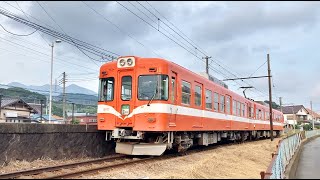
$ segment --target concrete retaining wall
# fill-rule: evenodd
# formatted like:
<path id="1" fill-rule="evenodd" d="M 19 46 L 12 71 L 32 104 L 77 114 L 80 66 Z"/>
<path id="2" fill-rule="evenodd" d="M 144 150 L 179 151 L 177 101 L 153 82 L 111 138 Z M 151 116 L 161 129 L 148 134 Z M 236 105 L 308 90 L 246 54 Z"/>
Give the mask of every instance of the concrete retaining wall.
<path id="1" fill-rule="evenodd" d="M 0 123 L 0 166 L 4 165 L 13 160 L 21 160 L 32 161 L 41 158 L 61 159 L 65 158 L 69 159 L 83 157 L 101 157 L 114 153 L 115 143 L 105 142 L 105 131 L 97 131 L 97 126 L 93 125 L 75 125 L 53 124 L 44 124 L 10 123 Z"/>

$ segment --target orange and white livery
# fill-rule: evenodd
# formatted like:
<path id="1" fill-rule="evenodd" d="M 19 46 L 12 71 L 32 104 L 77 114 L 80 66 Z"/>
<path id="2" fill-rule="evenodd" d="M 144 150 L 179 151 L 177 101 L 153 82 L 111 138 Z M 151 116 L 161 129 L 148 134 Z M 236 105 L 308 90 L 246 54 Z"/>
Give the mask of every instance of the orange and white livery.
<path id="1" fill-rule="evenodd" d="M 179 151 L 183 151 L 194 145 L 207 145 L 216 143 L 223 140 L 241 140 L 264 137 L 270 137 L 269 108 L 239 95 L 231 91 L 224 86 L 211 80 L 207 77 L 195 73 L 172 62 L 157 58 L 143 58 L 132 56 L 126 56 L 100 66 L 100 76 L 98 111 L 98 130 L 106 130 L 106 140 L 117 140 L 116 149 L 117 153 L 136 155 L 160 155 L 167 149 L 173 149 Z M 272 110 L 274 136 L 278 136 L 283 129 L 283 115 L 280 111 Z"/>

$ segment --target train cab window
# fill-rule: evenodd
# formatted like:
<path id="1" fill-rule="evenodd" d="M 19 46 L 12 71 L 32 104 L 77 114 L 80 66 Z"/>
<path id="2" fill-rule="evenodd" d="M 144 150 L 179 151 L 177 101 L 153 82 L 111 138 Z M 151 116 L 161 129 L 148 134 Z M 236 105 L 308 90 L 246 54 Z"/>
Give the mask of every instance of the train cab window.
<path id="1" fill-rule="evenodd" d="M 230 96 L 226 96 L 226 113 L 229 114 L 230 114 L 230 108 L 231 104 L 230 100 Z"/>
<path id="2" fill-rule="evenodd" d="M 237 115 L 236 111 L 237 109 L 236 104 L 237 106 L 237 101 L 233 100 L 233 115 Z"/>
<path id="3" fill-rule="evenodd" d="M 220 112 L 224 113 L 225 109 L 225 96 L 221 95 L 220 98 Z"/>
<path id="4" fill-rule="evenodd" d="M 195 95 L 195 105 L 197 106 L 201 106 L 202 104 L 201 100 L 202 102 L 202 91 L 201 87 L 196 85 L 195 88 L 195 93 L 194 91 Z"/>
<path id="5" fill-rule="evenodd" d="M 128 100 L 130 100 L 132 96 L 132 77 L 130 76 L 124 76 L 122 77 L 121 94 L 121 99 L 125 101 Z"/>
<path id="6" fill-rule="evenodd" d="M 175 101 L 175 87 L 176 89 L 175 81 L 175 77 L 172 77 L 171 82 L 172 86 L 171 93 L 171 98 L 173 104 Z"/>
<path id="7" fill-rule="evenodd" d="M 183 81 L 182 82 L 182 104 L 190 105 L 191 95 L 191 84 L 189 82 Z"/>
<path id="8" fill-rule="evenodd" d="M 252 118 L 251 113 L 251 108 L 252 107 L 248 106 L 248 117 L 251 118 Z"/>
<path id="9" fill-rule="evenodd" d="M 212 91 L 210 90 L 206 90 L 206 95 L 205 93 L 206 97 L 206 108 L 212 110 Z"/>
<path id="10" fill-rule="evenodd" d="M 110 78 L 104 78 L 100 79 L 99 86 L 98 100 L 101 101 L 113 101 L 114 97 L 114 78 L 112 77 L 108 77 Z"/>
<path id="11" fill-rule="evenodd" d="M 219 94 L 215 93 L 214 94 L 214 111 L 218 111 L 219 105 Z"/>
<path id="12" fill-rule="evenodd" d="M 167 75 L 141 75 L 139 76 L 138 89 L 138 99 L 141 100 L 149 100 L 153 99 L 154 100 L 168 100 L 169 84 Z"/>

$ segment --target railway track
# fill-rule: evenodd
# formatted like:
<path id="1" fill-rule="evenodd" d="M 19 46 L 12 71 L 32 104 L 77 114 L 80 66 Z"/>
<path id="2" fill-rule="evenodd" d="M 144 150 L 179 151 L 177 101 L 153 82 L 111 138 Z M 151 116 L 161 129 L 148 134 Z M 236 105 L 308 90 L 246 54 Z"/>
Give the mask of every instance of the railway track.
<path id="1" fill-rule="evenodd" d="M 64 164 L 62 165 L 52 166 L 34 169 L 19 171 L 10 173 L 0 174 L 0 179 L 13 179 L 21 177 L 26 177 L 35 178 L 32 176 L 37 176 L 40 174 L 51 172 L 59 171 L 64 170 L 70 169 L 72 168 L 76 168 L 80 166 L 86 166 L 94 164 L 100 164 L 106 162 L 114 161 L 120 159 L 126 158 L 128 156 L 122 155 L 117 155 L 109 157 L 108 157 L 92 160 L 85 161 L 73 163 Z"/>
<path id="2" fill-rule="evenodd" d="M 182 155 L 177 153 L 170 153 L 157 157 L 144 157 L 138 156 L 139 158 L 133 156 L 119 155 L 115 155 L 115 156 L 86 161 L 61 165 L 41 168 L 29 170 L 14 172 L 12 173 L 0 174 L 0 179 L 15 179 L 19 178 L 46 179 L 58 179 L 79 177 L 85 175 L 94 173 L 102 170 L 106 170 L 132 164 L 144 162 L 152 160 L 157 160 L 173 158 Z M 196 148 L 186 151 L 183 155 L 190 155 L 196 153 L 213 149 L 224 146 L 230 146 L 235 144 L 233 143 L 220 143 L 222 144 L 212 146 Z M 247 141 L 246 144 L 251 141 Z"/>

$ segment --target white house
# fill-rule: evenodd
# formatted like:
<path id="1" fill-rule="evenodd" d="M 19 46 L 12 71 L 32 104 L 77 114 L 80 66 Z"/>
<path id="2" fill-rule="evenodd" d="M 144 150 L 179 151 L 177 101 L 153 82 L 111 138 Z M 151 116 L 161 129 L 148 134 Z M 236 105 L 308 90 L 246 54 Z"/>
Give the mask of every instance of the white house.
<path id="1" fill-rule="evenodd" d="M 303 121 L 308 120 L 309 113 L 307 109 L 302 105 L 298 105 L 294 106 L 284 106 L 282 107 L 282 111 L 284 116 L 284 120 L 285 124 L 291 125 L 292 126 L 296 125 L 299 121 Z"/>

